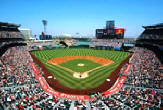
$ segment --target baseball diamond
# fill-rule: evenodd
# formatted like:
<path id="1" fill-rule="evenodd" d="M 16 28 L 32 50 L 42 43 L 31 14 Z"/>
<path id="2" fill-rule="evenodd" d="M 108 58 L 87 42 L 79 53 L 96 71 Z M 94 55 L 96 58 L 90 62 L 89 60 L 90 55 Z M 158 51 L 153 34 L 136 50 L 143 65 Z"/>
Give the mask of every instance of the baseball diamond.
<path id="1" fill-rule="evenodd" d="M 113 51 L 86 49 L 57 49 L 55 50 L 49 50 L 33 51 L 32 53 L 37 59 L 41 61 L 41 62 L 56 79 L 60 84 L 68 88 L 73 89 L 77 89 L 81 90 L 88 89 L 92 89 L 97 87 L 101 85 L 111 74 L 120 64 L 123 60 L 129 56 L 130 54 L 129 52 Z M 84 66 L 78 66 L 79 63 L 84 64 Z"/>

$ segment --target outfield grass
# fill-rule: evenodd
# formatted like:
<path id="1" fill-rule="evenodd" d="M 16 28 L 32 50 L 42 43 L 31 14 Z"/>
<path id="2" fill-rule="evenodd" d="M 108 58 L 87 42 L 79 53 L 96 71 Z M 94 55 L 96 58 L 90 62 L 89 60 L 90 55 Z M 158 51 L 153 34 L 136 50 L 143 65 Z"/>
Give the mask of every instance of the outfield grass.
<path id="1" fill-rule="evenodd" d="M 50 50 L 34 51 L 32 52 L 45 66 L 56 78 L 60 83 L 67 87 L 75 89 L 91 89 L 96 87 L 103 83 L 110 74 L 129 54 L 128 52 L 112 51 L 99 50 L 87 49 L 58 49 L 54 50 Z M 51 59 L 54 58 L 64 57 L 65 56 L 92 56 L 104 58 L 111 60 L 115 61 L 114 62 L 113 64 L 106 66 L 90 72 L 88 77 L 84 79 L 80 79 L 76 78 L 73 77 L 72 73 L 57 66 L 46 62 Z M 70 67 L 71 64 L 76 64 L 79 62 L 77 61 L 73 60 L 69 62 L 69 65 L 67 61 L 64 65 L 63 63 L 62 66 L 68 66 L 68 68 L 72 68 L 76 70 L 74 71 L 84 71 L 90 68 L 91 69 L 94 62 L 93 63 L 89 61 L 83 62 L 88 65 L 89 65 L 89 68 L 84 68 L 80 70 L 80 69 L 72 66 Z M 94 65 L 94 67 L 100 66 L 98 65 Z M 81 61 L 80 59 L 79 64 Z M 83 59 L 82 61 L 84 61 Z"/>

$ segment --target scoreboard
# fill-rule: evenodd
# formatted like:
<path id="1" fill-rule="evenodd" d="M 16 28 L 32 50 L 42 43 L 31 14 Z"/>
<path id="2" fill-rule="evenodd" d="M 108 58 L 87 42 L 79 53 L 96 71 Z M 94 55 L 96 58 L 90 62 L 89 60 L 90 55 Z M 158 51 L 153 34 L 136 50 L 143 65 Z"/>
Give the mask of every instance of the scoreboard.
<path id="1" fill-rule="evenodd" d="M 96 38 L 99 39 L 115 39 L 113 38 L 119 39 L 123 39 L 124 37 L 124 30 L 125 32 L 124 28 L 118 28 L 114 29 L 96 29 Z"/>
<path id="2" fill-rule="evenodd" d="M 104 29 L 96 29 L 96 38 L 99 39 L 115 39 L 113 38 L 119 39 L 123 39 L 124 37 L 124 32 L 125 32 L 124 28 L 115 28 L 115 21 L 113 20 L 109 20 L 111 21 L 106 21 L 106 28 Z"/>
<path id="3" fill-rule="evenodd" d="M 116 28 L 115 31 L 116 36 L 117 35 L 121 35 L 124 34 L 124 29 L 122 28 Z"/>

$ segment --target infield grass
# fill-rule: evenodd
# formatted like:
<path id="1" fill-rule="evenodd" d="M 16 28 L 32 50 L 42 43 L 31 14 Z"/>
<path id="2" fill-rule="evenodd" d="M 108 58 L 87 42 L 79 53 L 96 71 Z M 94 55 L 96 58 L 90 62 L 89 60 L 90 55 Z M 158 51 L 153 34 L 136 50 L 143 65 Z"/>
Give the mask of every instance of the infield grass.
<path id="1" fill-rule="evenodd" d="M 71 60 L 64 63 L 61 63 L 60 65 L 70 69 L 77 72 L 83 72 L 88 71 L 99 66 L 101 66 L 101 64 L 93 62 L 93 61 L 82 59 L 74 59 L 76 60 Z M 78 64 L 85 64 L 82 66 L 78 66 Z"/>

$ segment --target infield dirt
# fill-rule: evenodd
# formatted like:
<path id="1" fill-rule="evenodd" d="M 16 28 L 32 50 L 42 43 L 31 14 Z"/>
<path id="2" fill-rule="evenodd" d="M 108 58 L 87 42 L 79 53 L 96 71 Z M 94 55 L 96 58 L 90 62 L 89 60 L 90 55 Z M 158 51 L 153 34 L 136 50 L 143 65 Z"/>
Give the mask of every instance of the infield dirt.
<path id="1" fill-rule="evenodd" d="M 48 63 L 57 64 L 55 65 L 62 63 L 64 63 L 70 60 L 79 59 L 91 60 L 92 61 L 96 63 L 98 63 L 102 65 L 108 65 L 113 63 L 114 61 L 103 58 L 96 57 L 92 56 L 64 56 L 66 57 L 54 58 L 53 59 L 48 61 Z"/>

